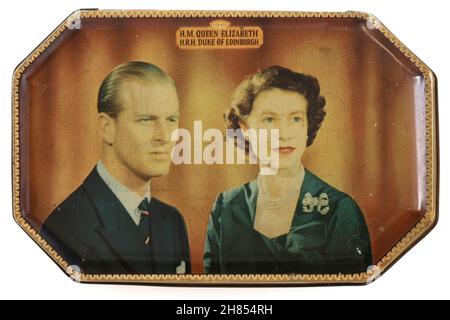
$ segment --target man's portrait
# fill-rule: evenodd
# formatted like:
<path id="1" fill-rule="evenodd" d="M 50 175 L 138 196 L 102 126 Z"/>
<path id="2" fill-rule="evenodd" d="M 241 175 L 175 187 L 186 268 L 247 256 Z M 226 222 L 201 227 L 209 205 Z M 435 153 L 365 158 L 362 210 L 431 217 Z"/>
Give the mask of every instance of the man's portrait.
<path id="1" fill-rule="evenodd" d="M 174 207 L 163 202 L 151 195 L 151 178 L 168 175 L 170 166 L 170 156 L 173 143 L 170 138 L 171 133 L 178 127 L 179 117 L 179 104 L 175 83 L 165 72 L 156 66 L 145 62 L 130 62 L 117 66 L 104 80 L 99 88 L 97 125 L 102 141 L 101 156 L 98 162 L 80 186 L 60 204 L 53 211 L 45 221 L 40 233 L 72 265 L 78 266 L 84 273 L 119 274 L 183 273 L 190 272 L 189 244 L 184 219 L 180 212 Z"/>

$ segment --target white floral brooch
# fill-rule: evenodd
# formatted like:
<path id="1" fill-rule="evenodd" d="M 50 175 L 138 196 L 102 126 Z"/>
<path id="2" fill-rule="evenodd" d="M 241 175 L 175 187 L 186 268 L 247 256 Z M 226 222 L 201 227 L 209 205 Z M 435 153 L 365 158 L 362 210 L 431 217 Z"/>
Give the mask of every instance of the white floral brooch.
<path id="1" fill-rule="evenodd" d="M 302 200 L 303 210 L 303 212 L 308 213 L 313 212 L 314 208 L 317 207 L 317 211 L 322 215 L 326 215 L 329 211 L 329 198 L 327 194 L 328 193 L 322 193 L 317 197 L 312 197 L 311 193 L 307 192 Z"/>

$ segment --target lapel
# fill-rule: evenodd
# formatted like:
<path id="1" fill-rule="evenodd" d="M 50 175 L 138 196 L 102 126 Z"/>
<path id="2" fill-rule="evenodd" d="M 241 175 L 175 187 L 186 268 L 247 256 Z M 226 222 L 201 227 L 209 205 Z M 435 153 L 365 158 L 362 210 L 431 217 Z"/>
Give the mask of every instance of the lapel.
<path id="1" fill-rule="evenodd" d="M 300 196 L 287 240 L 286 247 L 290 253 L 299 254 L 305 250 L 321 247 L 325 242 L 327 238 L 327 221 L 329 216 L 319 214 L 314 208 L 312 212 L 305 212 L 303 206 L 303 200 L 306 194 L 310 193 L 312 197 L 317 197 L 327 187 L 324 183 L 309 171 L 305 169 L 305 175 L 301 189 Z"/>
<path id="2" fill-rule="evenodd" d="M 223 209 L 227 214 L 222 215 L 221 221 L 223 233 L 222 234 L 221 244 L 224 254 L 233 256 L 233 260 L 236 254 L 240 255 L 240 251 L 244 252 L 252 247 L 253 223 L 256 206 L 257 192 L 256 183 L 251 182 L 242 186 L 241 186 L 239 191 L 235 196 Z"/>
<path id="3" fill-rule="evenodd" d="M 233 264 L 233 270 L 246 270 L 262 258 L 268 261 L 275 261 L 282 266 L 287 262 L 287 270 L 291 270 L 290 262 L 295 261 L 301 261 L 310 249 L 321 248 L 327 239 L 327 222 L 331 214 L 322 215 L 317 212 L 304 212 L 302 202 L 306 194 L 310 193 L 313 197 L 317 197 L 323 192 L 327 192 L 330 198 L 330 208 L 335 200 L 343 195 L 331 191 L 330 187 L 306 169 L 290 230 L 287 235 L 286 247 L 254 230 L 253 226 L 257 203 L 258 189 L 256 180 L 244 185 L 237 195 L 230 201 L 225 210 L 231 214 L 222 216 L 224 225 L 223 241 L 224 253 L 229 264 Z"/>
<path id="4" fill-rule="evenodd" d="M 167 223 L 169 220 L 167 210 L 164 205 L 155 198 L 152 198 L 149 205 L 149 209 L 151 216 L 152 254 L 154 263 L 153 264 L 153 272 L 158 273 L 162 273 L 167 272 L 167 267 L 162 263 L 156 263 L 159 262 L 164 262 L 173 259 L 172 248 L 170 245 L 174 242 L 173 238 L 174 230 L 168 229 L 171 225 Z"/>
<path id="5" fill-rule="evenodd" d="M 253 226 L 256 209 L 258 190 L 256 181 L 253 181 L 243 186 L 241 191 L 234 197 L 225 210 L 231 214 L 222 216 L 223 230 L 222 238 L 223 258 L 227 266 L 227 270 L 234 272 L 240 272 L 243 270 L 258 272 L 267 268 L 270 261 L 277 261 L 277 263 L 282 263 L 283 257 L 290 255 L 286 249 L 274 241 L 266 237 L 254 229 Z"/>
<path id="6" fill-rule="evenodd" d="M 129 272 L 134 273 L 151 273 L 151 266 L 148 251 L 142 240 L 136 225 L 124 207 L 99 175 L 95 167 L 84 182 L 83 187 L 94 206 L 100 222 L 100 226 L 95 229 L 99 233 L 110 249 L 112 249 Z"/>
<path id="7" fill-rule="evenodd" d="M 249 225 L 253 226 L 255 216 L 256 208 L 258 193 L 258 188 L 256 180 L 253 180 L 245 187 L 244 192 L 245 201 L 246 205 L 247 213 L 246 217 L 247 217 Z"/>
<path id="8" fill-rule="evenodd" d="M 300 192 L 300 196 L 296 208 L 295 215 L 294 215 L 291 227 L 291 231 L 297 228 L 301 228 L 301 227 L 314 221 L 318 216 L 314 214 L 305 213 L 303 210 L 303 204 L 302 202 L 304 198 L 306 193 L 310 193 L 314 196 L 319 193 L 322 188 L 322 186 L 312 173 L 305 169 L 305 174 L 301 188 Z"/>
<path id="9" fill-rule="evenodd" d="M 258 188 L 256 180 L 254 180 L 243 186 L 243 189 L 230 205 L 231 217 L 232 220 L 227 223 L 228 227 L 233 230 L 233 234 L 229 234 L 231 239 L 241 240 L 243 236 L 244 231 L 249 229 L 259 234 L 253 227 L 258 194 Z M 315 223 L 317 219 L 321 220 L 321 216 L 314 214 L 304 213 L 302 201 L 306 193 L 310 192 L 313 196 L 319 193 L 322 189 L 323 185 L 312 173 L 305 169 L 305 173 L 300 192 L 300 196 L 297 203 L 294 216 L 291 225 L 290 232 L 297 229 L 305 227 L 312 223 Z M 237 245 L 234 243 L 228 243 L 228 245 Z"/>
<path id="10" fill-rule="evenodd" d="M 323 186 L 312 173 L 305 169 L 305 173 L 300 192 L 300 196 L 297 203 L 291 229 L 309 222 L 317 215 L 305 214 L 303 212 L 303 206 L 302 201 L 306 193 L 310 192 L 313 196 L 319 193 Z M 235 212 L 235 216 L 239 214 L 239 220 L 247 224 L 252 227 L 253 226 L 256 209 L 258 190 L 257 181 L 253 180 L 244 187 L 244 195 L 246 206 L 244 212 L 241 210 L 232 210 Z"/>

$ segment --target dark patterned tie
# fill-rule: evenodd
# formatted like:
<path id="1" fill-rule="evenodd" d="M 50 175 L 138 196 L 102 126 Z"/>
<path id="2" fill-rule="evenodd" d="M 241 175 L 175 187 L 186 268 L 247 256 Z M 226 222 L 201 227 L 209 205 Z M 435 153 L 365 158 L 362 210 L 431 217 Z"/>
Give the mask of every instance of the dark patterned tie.
<path id="1" fill-rule="evenodd" d="M 138 209 L 139 209 L 141 213 L 140 220 L 138 228 L 140 231 L 143 237 L 145 245 L 150 245 L 151 233 L 150 234 L 151 227 L 150 222 L 151 215 L 149 209 L 149 204 L 147 198 L 144 198 L 140 204 L 139 205 Z"/>

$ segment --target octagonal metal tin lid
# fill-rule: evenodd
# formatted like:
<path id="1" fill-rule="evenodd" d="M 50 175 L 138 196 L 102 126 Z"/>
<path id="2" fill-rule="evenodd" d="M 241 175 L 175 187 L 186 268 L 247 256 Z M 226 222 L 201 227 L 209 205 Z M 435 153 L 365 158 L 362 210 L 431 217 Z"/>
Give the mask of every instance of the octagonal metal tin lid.
<path id="1" fill-rule="evenodd" d="M 372 15 L 359 12 L 246 12 L 78 10 L 65 20 L 16 68 L 13 78 L 13 186 L 14 218 L 27 234 L 73 279 L 84 282 L 104 282 L 238 285 L 259 284 L 365 284 L 374 280 L 431 230 L 437 221 L 438 183 L 436 82 L 433 72 Z"/>

